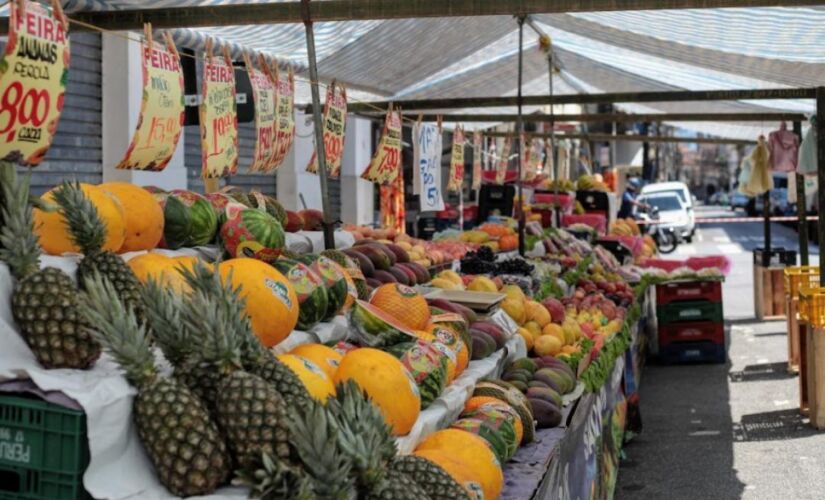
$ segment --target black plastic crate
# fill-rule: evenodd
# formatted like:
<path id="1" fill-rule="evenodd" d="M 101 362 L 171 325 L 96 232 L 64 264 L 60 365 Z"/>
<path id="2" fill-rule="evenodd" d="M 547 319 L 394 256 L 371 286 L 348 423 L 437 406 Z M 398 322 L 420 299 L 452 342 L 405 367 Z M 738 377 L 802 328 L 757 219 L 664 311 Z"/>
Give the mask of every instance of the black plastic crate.
<path id="1" fill-rule="evenodd" d="M 727 358 L 726 348 L 724 343 L 704 342 L 679 342 L 677 343 L 672 343 L 666 346 L 660 346 L 659 353 L 659 361 L 664 364 L 689 364 L 693 363 L 722 364 L 726 362 Z"/>
<path id="2" fill-rule="evenodd" d="M 576 192 L 576 199 L 582 206 L 586 212 L 598 211 L 608 213 L 610 208 L 609 201 L 609 196 L 607 192 L 599 191 L 580 190 Z"/>
<path id="3" fill-rule="evenodd" d="M 797 265 L 797 252 L 794 250 L 786 249 L 782 247 L 772 248 L 767 253 L 764 248 L 758 247 L 753 250 L 754 265 L 765 267 L 785 267 Z"/>

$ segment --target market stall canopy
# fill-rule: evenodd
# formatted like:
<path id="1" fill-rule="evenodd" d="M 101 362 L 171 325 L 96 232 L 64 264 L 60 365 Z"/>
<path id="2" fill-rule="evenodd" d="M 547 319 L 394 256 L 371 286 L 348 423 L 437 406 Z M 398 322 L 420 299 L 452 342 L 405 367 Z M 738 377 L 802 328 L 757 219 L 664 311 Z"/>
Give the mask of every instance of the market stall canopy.
<path id="1" fill-rule="evenodd" d="M 763 7 L 534 14 L 534 24 L 552 37 L 555 58 L 561 69 L 554 81 L 555 94 L 677 90 L 708 90 L 813 87 L 825 81 L 825 7 Z M 516 95 L 517 25 L 511 15 L 394 19 L 386 12 L 381 20 L 321 22 L 314 25 L 320 78 L 325 81 L 335 79 L 351 87 L 350 100 L 354 102 L 371 100 Z M 177 44 L 186 47 L 200 49 L 207 36 L 217 37 L 242 48 L 264 52 L 301 70 L 307 65 L 303 25 L 284 23 L 171 29 Z M 621 110 L 637 113 L 724 112 L 783 111 L 813 113 L 812 100 L 778 100 L 619 104 Z M 271 2 L 255 0 L 167 0 L 151 2 L 140 0 L 70 0 L 63 3 L 70 16 L 129 10 L 185 7 L 192 11 L 224 6 L 258 8 Z M 538 48 L 538 36 L 531 30 L 525 30 L 524 95 L 547 94 L 548 59 Z M 776 123 L 674 124 L 697 131 L 725 137 L 750 139 L 775 127 Z M 309 83 L 298 80 L 296 102 L 309 103 Z M 451 110 L 451 112 L 512 113 L 516 108 Z M 662 2 L 661 6 L 688 6 L 690 2 Z M 707 5 L 734 5 L 729 2 L 702 2 Z M 739 3 L 768 5 L 773 2 L 743 2 Z M 643 6 L 644 2 L 628 2 L 629 6 Z M 797 6 L 817 2 L 794 2 Z"/>

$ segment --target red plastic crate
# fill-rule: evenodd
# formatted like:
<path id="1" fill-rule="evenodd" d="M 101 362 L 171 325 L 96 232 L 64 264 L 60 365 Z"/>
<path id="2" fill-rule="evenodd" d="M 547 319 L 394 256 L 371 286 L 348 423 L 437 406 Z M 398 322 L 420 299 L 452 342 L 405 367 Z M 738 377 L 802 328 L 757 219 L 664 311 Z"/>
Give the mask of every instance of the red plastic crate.
<path id="1" fill-rule="evenodd" d="M 681 301 L 693 301 L 704 300 L 712 302 L 722 302 L 722 289 L 721 282 L 715 281 L 693 281 L 689 282 L 683 282 L 669 283 L 656 285 L 656 293 L 657 305 L 661 306 L 669 303 Z"/>
<path id="2" fill-rule="evenodd" d="M 681 322 L 659 325 L 659 344 L 660 348 L 673 343 L 684 342 L 710 342 L 724 345 L 725 341 L 724 323 L 720 322 L 700 321 L 702 322 Z"/>

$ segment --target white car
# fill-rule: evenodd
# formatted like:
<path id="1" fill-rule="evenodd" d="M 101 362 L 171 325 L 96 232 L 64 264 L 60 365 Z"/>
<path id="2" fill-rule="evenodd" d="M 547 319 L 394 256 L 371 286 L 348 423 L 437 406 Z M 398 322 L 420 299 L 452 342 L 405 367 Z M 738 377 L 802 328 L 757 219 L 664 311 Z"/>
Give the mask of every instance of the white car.
<path id="1" fill-rule="evenodd" d="M 640 194 L 643 196 L 649 196 L 655 194 L 676 194 L 684 206 L 688 217 L 688 221 L 680 235 L 684 241 L 690 243 L 695 232 L 695 222 L 694 199 L 685 183 L 681 182 L 664 182 L 650 184 L 643 186 Z"/>
<path id="2" fill-rule="evenodd" d="M 665 228 L 671 228 L 682 239 L 687 240 L 688 236 L 692 229 L 692 226 L 687 208 L 680 198 L 676 193 L 668 192 L 645 194 L 639 196 L 638 201 L 645 204 L 658 208 L 658 223 Z"/>

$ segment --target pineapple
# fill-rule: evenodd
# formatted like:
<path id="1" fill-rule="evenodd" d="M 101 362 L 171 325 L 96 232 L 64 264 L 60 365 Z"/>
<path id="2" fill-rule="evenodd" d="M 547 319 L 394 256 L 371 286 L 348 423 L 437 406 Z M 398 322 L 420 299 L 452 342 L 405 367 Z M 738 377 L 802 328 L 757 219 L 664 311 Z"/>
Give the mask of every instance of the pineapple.
<path id="1" fill-rule="evenodd" d="M 90 276 L 94 270 L 108 278 L 115 287 L 119 296 L 127 306 L 133 308 L 139 321 L 143 322 L 143 309 L 140 294 L 141 285 L 134 273 L 121 257 L 111 251 L 102 249 L 107 236 L 107 228 L 105 222 L 101 219 L 95 206 L 82 190 L 78 182 L 65 182 L 54 191 L 54 198 L 65 220 L 73 241 L 81 250 L 84 255 L 77 268 L 77 280 L 82 289 L 86 276 Z"/>
<path id="2" fill-rule="evenodd" d="M 471 500 L 466 490 L 438 465 L 421 457 L 407 455 L 394 458 L 390 470 L 404 473 L 420 485 L 433 500 Z"/>
<path id="3" fill-rule="evenodd" d="M 162 377 L 157 370 L 145 326 L 139 324 L 133 311 L 118 297 L 116 288 L 107 278 L 95 273 L 85 281 L 86 296 L 79 308 L 90 324 L 99 325 L 97 336 L 121 367 L 130 383 L 137 388 L 138 393 L 134 401 L 134 416 L 138 434 L 161 481 L 174 494 L 180 496 L 204 495 L 211 493 L 228 479 L 231 472 L 231 460 L 224 440 L 204 405 L 193 393 L 173 379 Z"/>
<path id="4" fill-rule="evenodd" d="M 196 347 L 188 363 L 197 363 L 195 372 L 207 383 L 207 389 L 214 382 L 213 404 L 217 421 L 227 436 L 229 444 L 240 466 L 245 467 L 258 462 L 264 452 L 277 459 L 288 460 L 290 455 L 288 426 L 286 422 L 287 407 L 281 396 L 271 384 L 258 376 L 243 370 L 241 356 L 244 340 L 234 327 L 237 320 L 213 297 L 208 296 L 200 291 L 193 291 L 184 302 L 182 317 L 184 327 L 199 334 L 192 337 Z"/>
<path id="5" fill-rule="evenodd" d="M 41 365 L 46 368 L 65 368 L 86 369 L 91 367 L 100 355 L 100 346 L 90 333 L 85 319 L 78 314 L 78 290 L 71 277 L 59 269 L 48 267 L 40 270 L 41 249 L 33 230 L 33 217 L 29 199 L 29 180 L 19 178 L 13 165 L 4 162 L 0 166 L 0 183 L 3 203 L 0 218 L 5 222 L 0 229 L 0 258 L 7 263 L 16 282 L 12 295 L 12 313 L 20 332 Z"/>

